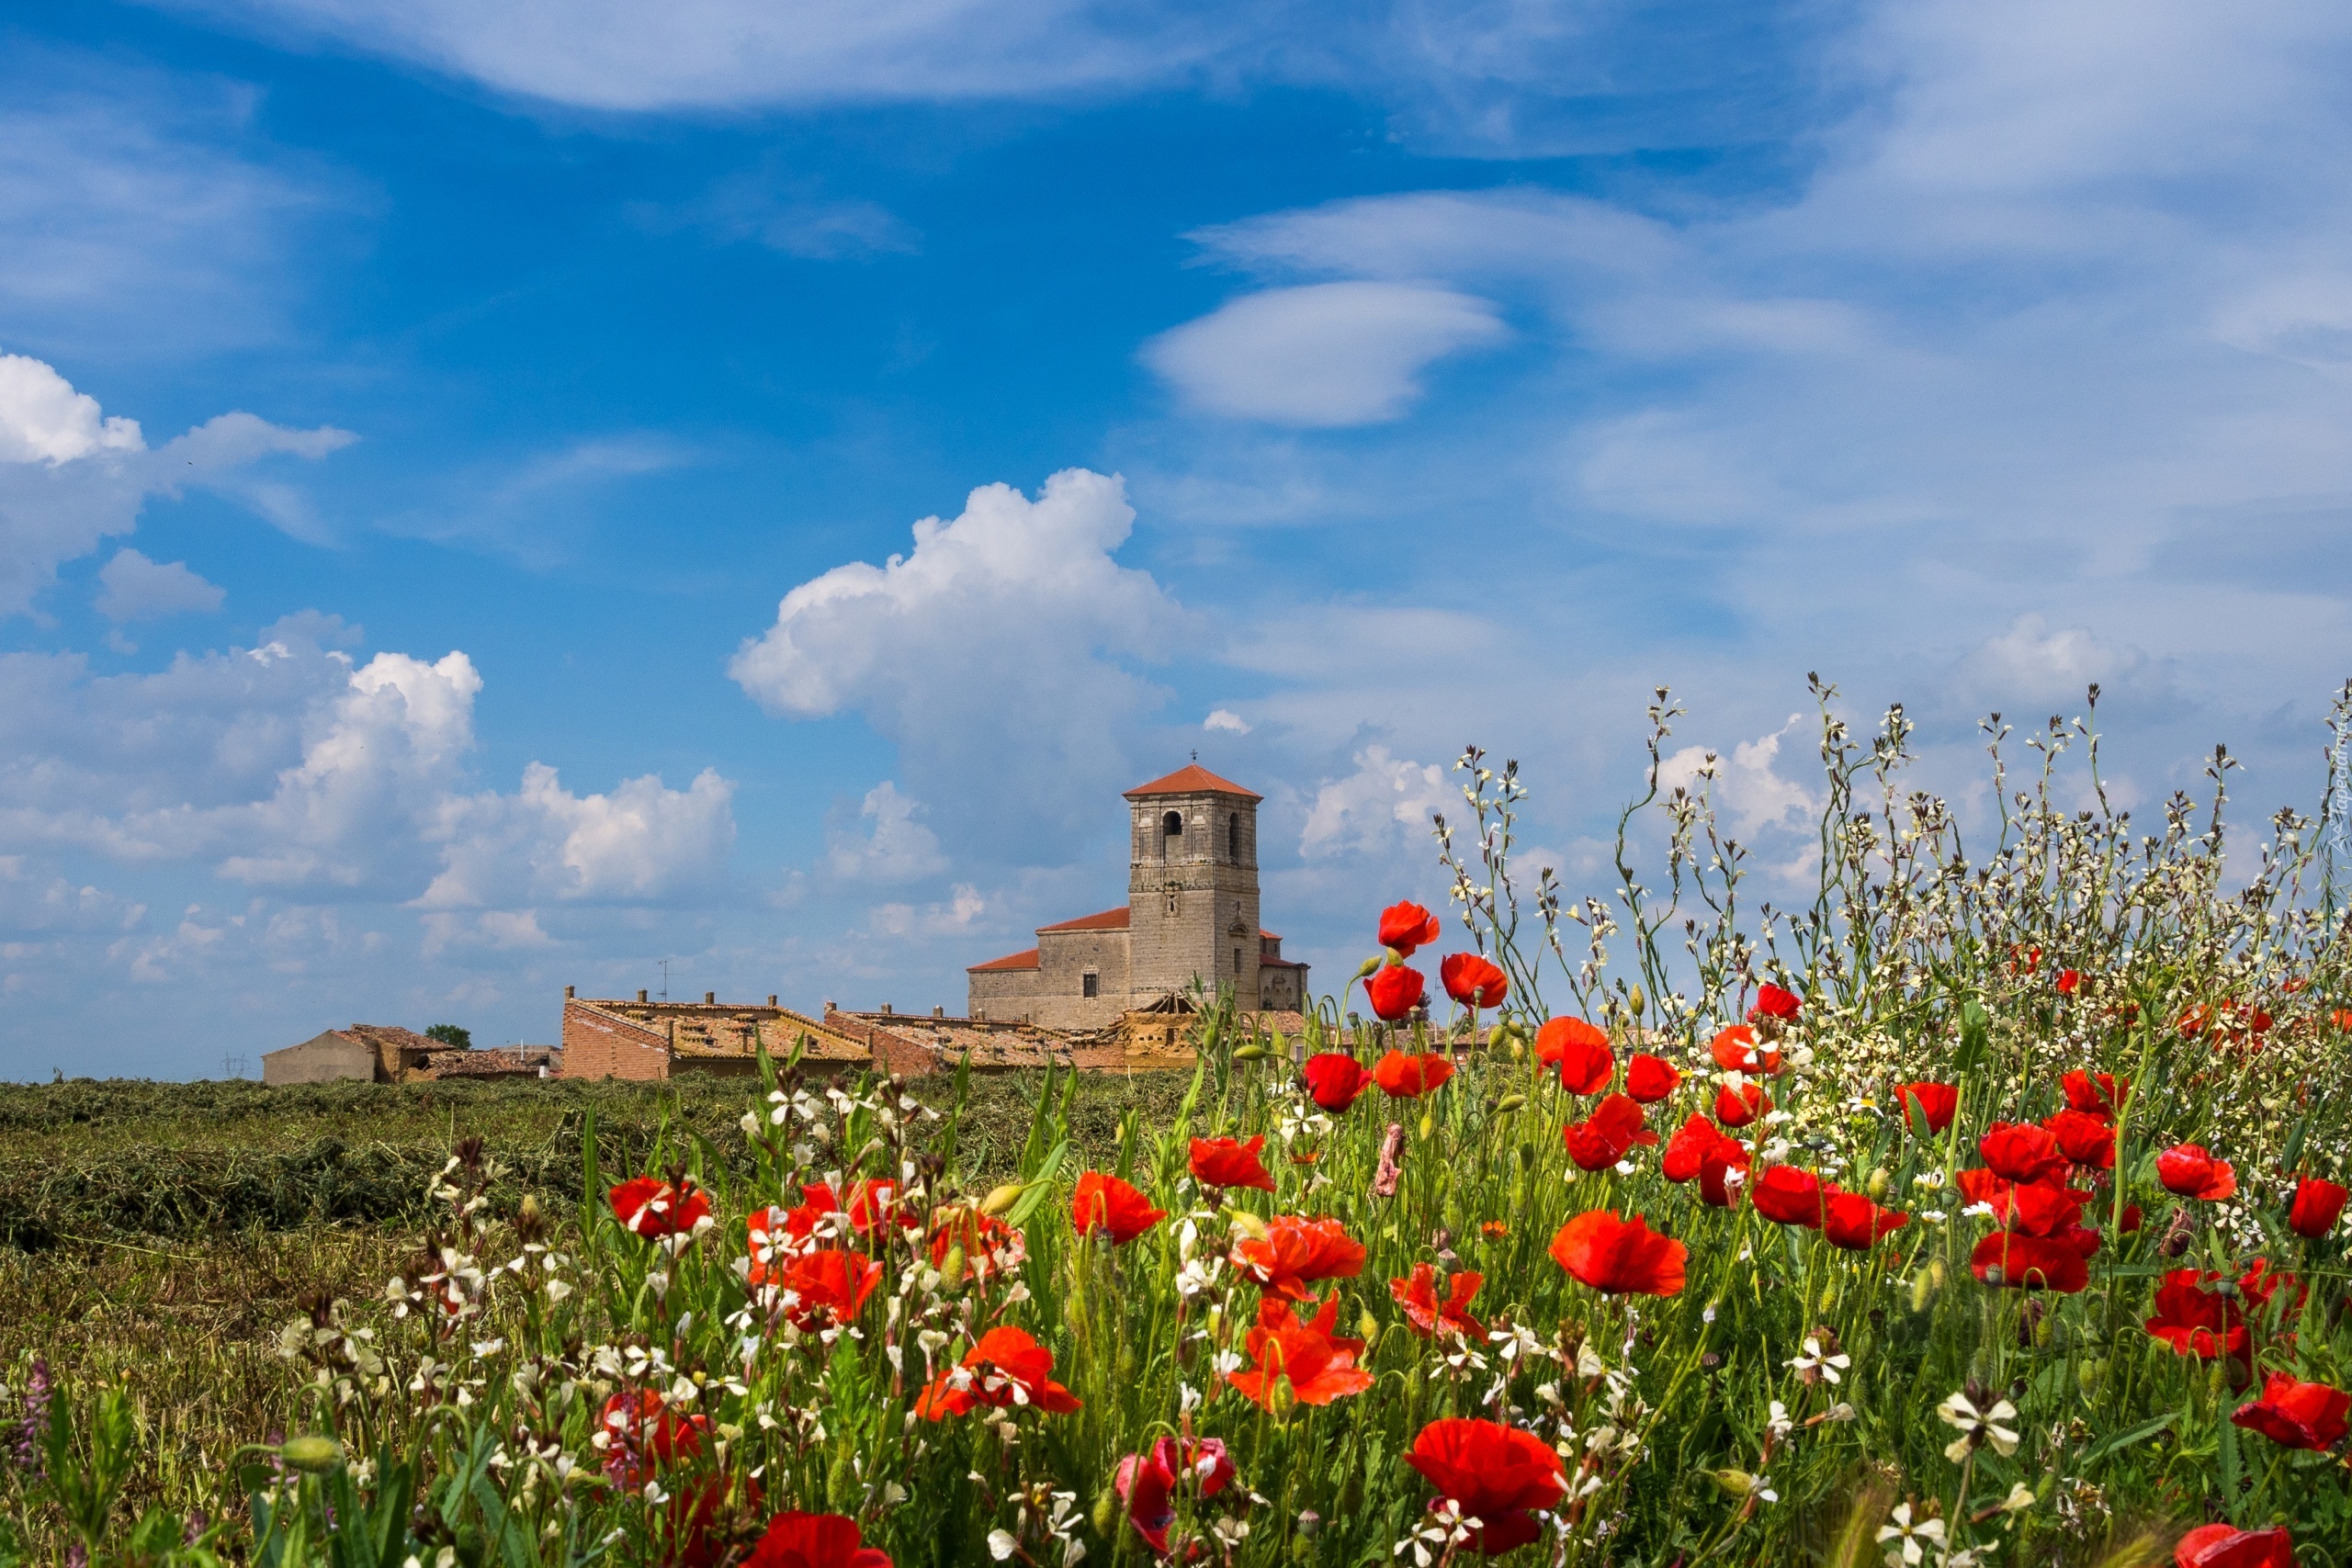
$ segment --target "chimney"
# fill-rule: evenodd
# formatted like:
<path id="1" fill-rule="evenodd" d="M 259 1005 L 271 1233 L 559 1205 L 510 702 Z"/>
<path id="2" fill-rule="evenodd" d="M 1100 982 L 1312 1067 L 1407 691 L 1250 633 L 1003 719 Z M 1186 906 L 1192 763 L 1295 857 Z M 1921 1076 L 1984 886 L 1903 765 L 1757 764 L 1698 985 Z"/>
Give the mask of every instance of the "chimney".
<path id="1" fill-rule="evenodd" d="M 837 1010 L 837 1004 L 832 998 L 826 998 L 823 1002 L 823 1013 L 829 1016 Z"/>
<path id="2" fill-rule="evenodd" d="M 879 1010 L 882 1015 L 888 1016 L 892 1014 L 893 1010 L 892 1004 L 885 1000 L 881 1005 Z"/>
<path id="3" fill-rule="evenodd" d="M 936 1019 L 944 1017 L 944 1006 L 934 1005 L 932 1010 L 932 1016 Z"/>
<path id="4" fill-rule="evenodd" d="M 575 996 L 575 987 L 571 985 L 567 985 L 564 989 L 565 999 L 572 999 Z"/>
<path id="5" fill-rule="evenodd" d="M 706 992 L 704 1001 L 705 1005 L 715 1005 L 716 1000 L 715 992 Z"/>
<path id="6" fill-rule="evenodd" d="M 637 991 L 636 999 L 640 1004 L 648 1002 L 648 989 L 641 988 Z"/>
<path id="7" fill-rule="evenodd" d="M 766 999 L 766 1006 L 771 1010 L 778 1008 L 778 996 L 771 993 Z"/>

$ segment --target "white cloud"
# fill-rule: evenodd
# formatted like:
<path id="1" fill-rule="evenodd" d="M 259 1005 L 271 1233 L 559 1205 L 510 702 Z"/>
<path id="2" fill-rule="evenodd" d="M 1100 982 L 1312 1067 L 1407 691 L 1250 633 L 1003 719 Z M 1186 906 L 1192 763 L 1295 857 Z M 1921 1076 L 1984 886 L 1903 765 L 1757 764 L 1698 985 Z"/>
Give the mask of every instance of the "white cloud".
<path id="1" fill-rule="evenodd" d="M 475 6 L 454 0 L 265 0 L 234 7 L 190 0 L 189 8 L 345 43 L 479 80 L 505 91 L 606 109 L 640 110 L 709 106 L 820 103 L 1059 93 L 1168 79 L 1209 54 L 1236 26 L 1182 11 L 1119 10 L 1068 0 L 688 0 L 655 10 L 623 0 L 587 0 L 563 6 Z"/>
<path id="2" fill-rule="evenodd" d="M 1241 735 L 1250 733 L 1251 727 L 1236 713 L 1227 708 L 1217 708 L 1211 711 L 1204 721 L 1204 728 L 1212 731 L 1223 731 Z"/>
<path id="3" fill-rule="evenodd" d="M 1209 315 L 1171 330 L 1145 345 L 1144 359 L 1193 405 L 1211 413 L 1304 427 L 1336 427 L 1384 422 L 1402 417 L 1421 394 L 1419 374 L 1442 356 L 1503 341 L 1510 333 L 1489 301 L 1442 288 L 1356 280 L 1267 290 L 1234 299 Z"/>
<path id="4" fill-rule="evenodd" d="M 872 910 L 866 925 L 870 935 L 900 940 L 916 937 L 961 937 L 975 932 L 990 906 L 974 884 L 955 884 L 948 900 L 920 906 L 895 902 L 880 904 Z"/>
<path id="5" fill-rule="evenodd" d="M 1148 573 L 1119 566 L 1114 557 L 1135 518 L 1119 479 L 1075 468 L 1054 475 L 1034 502 L 1003 483 L 975 489 L 958 518 L 917 522 L 911 555 L 838 567 L 788 592 L 773 627 L 741 646 L 729 672 L 769 713 L 803 720 L 853 711 L 897 746 L 912 793 L 961 840 L 983 835 L 991 853 L 1039 843 L 1128 782 L 1125 736 L 1160 694 L 1128 666 L 1193 651 L 1192 621 Z"/>
<path id="6" fill-rule="evenodd" d="M 302 493 L 254 466 L 277 454 L 317 459 L 356 438 L 332 426 L 305 431 L 286 429 L 241 412 L 220 415 L 151 452 L 135 420 L 104 415 L 97 402 L 40 360 L 0 355 L 0 616 L 27 610 L 62 562 L 90 553 L 107 536 L 131 533 L 147 497 L 196 486 L 234 496 L 298 537 L 315 534 Z"/>
<path id="7" fill-rule="evenodd" d="M 1769 831 L 1803 829 L 1818 815 L 1821 802 L 1803 786 L 1779 775 L 1775 770 L 1782 739 L 1804 725 L 1804 715 L 1791 715 L 1781 728 L 1751 740 L 1736 743 L 1728 759 L 1702 746 L 1685 747 L 1660 761 L 1659 780 L 1661 793 L 1679 787 L 1711 795 L 1721 820 L 1742 843 L 1753 846 L 1759 835 Z"/>
<path id="8" fill-rule="evenodd" d="M 1311 859 L 1347 853 L 1365 854 L 1393 852 L 1430 829 L 1430 817 L 1453 800 L 1441 767 L 1392 756 L 1385 746 L 1374 744 L 1354 754 L 1355 773 L 1321 784 L 1307 813 L 1301 840 L 1301 853 Z"/>
<path id="9" fill-rule="evenodd" d="M 96 603 L 100 613 L 116 623 L 157 619 L 187 613 L 209 613 L 220 609 L 226 592 L 192 570 L 184 562 L 156 563 L 136 549 L 125 548 L 118 552 L 98 573 L 102 590 Z"/>
<path id="10" fill-rule="evenodd" d="M 1958 682 L 1967 693 L 1995 706 L 2071 705 L 2069 711 L 2079 711 L 2090 684 L 2097 682 L 2109 694 L 2144 673 L 2151 660 L 2136 648 L 2113 646 L 2083 626 L 2051 628 L 2039 613 L 2019 615 L 2006 630 L 1984 640 L 1963 660 Z"/>
<path id="11" fill-rule="evenodd" d="M 920 803 L 899 793 L 894 781 L 886 780 L 864 795 L 859 817 L 873 826 L 863 835 L 842 825 L 828 831 L 828 858 L 835 875 L 844 880 L 888 884 L 915 880 L 946 870 L 948 863 L 933 832 L 916 818 L 922 809 Z"/>

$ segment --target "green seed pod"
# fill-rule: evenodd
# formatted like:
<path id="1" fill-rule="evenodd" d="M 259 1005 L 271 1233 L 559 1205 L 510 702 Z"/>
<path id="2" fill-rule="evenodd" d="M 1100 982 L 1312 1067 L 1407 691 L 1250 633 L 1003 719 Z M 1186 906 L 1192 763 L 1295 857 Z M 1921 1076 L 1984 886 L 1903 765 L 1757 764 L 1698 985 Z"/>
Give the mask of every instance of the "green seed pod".
<path id="1" fill-rule="evenodd" d="M 1891 1186 L 1892 1174 L 1883 1168 L 1874 1168 L 1866 1178 L 1865 1190 L 1869 1197 L 1875 1202 L 1884 1199 Z"/>
<path id="2" fill-rule="evenodd" d="M 311 1473 L 323 1473 L 340 1468 L 344 1461 L 343 1450 L 337 1439 L 322 1435 L 297 1436 L 285 1441 L 278 1450 L 279 1457 L 289 1467 Z"/>

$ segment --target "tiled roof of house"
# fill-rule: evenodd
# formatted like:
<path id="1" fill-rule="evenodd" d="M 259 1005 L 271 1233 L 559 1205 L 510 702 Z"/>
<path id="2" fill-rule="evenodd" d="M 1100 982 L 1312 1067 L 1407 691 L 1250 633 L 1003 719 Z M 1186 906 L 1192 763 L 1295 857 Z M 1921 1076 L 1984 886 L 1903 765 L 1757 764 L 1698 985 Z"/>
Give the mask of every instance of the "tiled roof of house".
<path id="1" fill-rule="evenodd" d="M 1205 770 L 1195 762 L 1169 774 L 1125 792 L 1126 798 L 1163 795 L 1206 793 L 1221 793 L 1256 801 L 1262 800 L 1262 796 Z"/>
<path id="2" fill-rule="evenodd" d="M 1033 948 L 1023 952 L 1007 955 L 968 966 L 967 972 L 1034 971 L 1039 969 L 1039 951 Z"/>
<path id="3" fill-rule="evenodd" d="M 1086 1037 L 1027 1023 L 868 1011 L 846 1012 L 837 1010 L 826 1016 L 892 1035 L 933 1058 L 937 1071 L 950 1071 L 967 1055 L 976 1070 L 1071 1066 L 1073 1044 Z"/>
<path id="4" fill-rule="evenodd" d="M 1053 932 L 1128 930 L 1130 922 L 1130 907 L 1124 905 L 1094 914 L 1037 928 L 1038 935 Z"/>
<path id="5" fill-rule="evenodd" d="M 870 1056 L 865 1045 L 827 1030 L 820 1022 L 787 1009 L 714 1003 L 651 1002 L 599 999 L 574 1003 L 664 1032 L 674 1024 L 673 1049 L 678 1056 L 700 1058 L 742 1058 L 753 1055 L 755 1043 L 780 1063 L 806 1035 L 805 1060 L 862 1062 Z"/>

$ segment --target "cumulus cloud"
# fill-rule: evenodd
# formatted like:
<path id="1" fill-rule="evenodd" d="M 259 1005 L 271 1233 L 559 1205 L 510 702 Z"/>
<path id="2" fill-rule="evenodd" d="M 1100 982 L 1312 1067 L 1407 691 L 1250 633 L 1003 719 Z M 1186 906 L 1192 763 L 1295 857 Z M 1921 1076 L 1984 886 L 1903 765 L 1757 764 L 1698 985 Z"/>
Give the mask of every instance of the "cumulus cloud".
<path id="1" fill-rule="evenodd" d="M 1385 746 L 1374 744 L 1354 753 L 1355 773 L 1320 784 L 1307 812 L 1301 840 L 1301 853 L 1311 859 L 1344 854 L 1394 853 L 1418 834 L 1429 832 L 1431 815 L 1444 808 L 1452 797 L 1441 767 L 1394 756 Z"/>
<path id="2" fill-rule="evenodd" d="M 1211 711 L 1204 721 L 1204 729 L 1243 735 L 1250 733 L 1251 727 L 1238 715 L 1231 710 L 1220 707 Z"/>
<path id="3" fill-rule="evenodd" d="M 897 746 L 913 794 L 965 839 L 985 834 L 993 852 L 1042 845 L 1128 782 L 1125 736 L 1161 694 L 1130 666 L 1188 652 L 1193 621 L 1148 573 L 1118 565 L 1114 557 L 1135 519 L 1118 478 L 1075 468 L 1053 475 L 1035 502 L 1004 483 L 975 489 L 956 519 L 925 518 L 914 525 L 914 549 L 878 567 L 862 561 L 835 568 L 786 593 L 774 626 L 741 646 L 729 672 L 768 713 L 801 720 L 854 712 Z"/>
<path id="4" fill-rule="evenodd" d="M 920 803 L 899 793 L 894 781 L 886 780 L 864 795 L 859 816 L 872 826 L 862 832 L 838 823 L 828 832 L 828 860 L 835 875 L 846 881 L 894 883 L 914 880 L 946 870 L 948 863 L 933 830 L 917 819 L 922 809 Z"/>
<path id="5" fill-rule="evenodd" d="M 1804 829 L 1817 816 L 1822 803 L 1801 784 L 1781 776 L 1776 768 L 1782 741 L 1805 723 L 1804 715 L 1792 715 L 1781 729 L 1735 745 L 1727 758 L 1702 745 L 1684 748 L 1661 760 L 1658 772 L 1661 792 L 1681 787 L 1711 795 L 1720 818 L 1736 839 L 1751 845 L 1768 831 Z"/>
<path id="6" fill-rule="evenodd" d="M 1444 355 L 1497 344 L 1510 334 L 1491 302 L 1442 288 L 1355 280 L 1267 290 L 1236 299 L 1211 314 L 1167 332 L 1145 346 L 1144 359 L 1192 404 L 1210 413 L 1302 427 L 1337 427 L 1385 422 L 1402 417 L 1421 394 L 1420 373 Z"/>
<path id="7" fill-rule="evenodd" d="M 185 562 L 157 563 L 134 548 L 119 549 L 99 574 L 101 592 L 96 603 L 100 613 L 116 623 L 158 619 L 187 613 L 209 613 L 220 609 L 226 592 L 190 570 Z"/>
<path id="8" fill-rule="evenodd" d="M 2105 641 L 2089 628 L 2078 626 L 2052 628 L 2041 615 L 2030 613 L 2018 616 L 2007 629 L 1983 642 L 1963 660 L 1958 683 L 1967 692 L 1995 705 L 2082 704 L 2088 686 L 2096 682 L 2110 692 L 2144 674 L 2151 661 L 2142 650 Z"/>
<path id="9" fill-rule="evenodd" d="M 220 415 L 151 452 L 136 420 L 105 415 L 96 399 L 75 389 L 51 365 L 22 355 L 0 354 L 0 615 L 26 611 L 62 562 L 90 553 L 107 536 L 130 533 L 149 495 L 176 495 L 191 485 L 232 495 L 298 537 L 317 533 L 302 492 L 256 466 L 279 454 L 317 459 L 356 438 L 331 426 L 304 431 L 279 427 L 243 412 Z"/>

